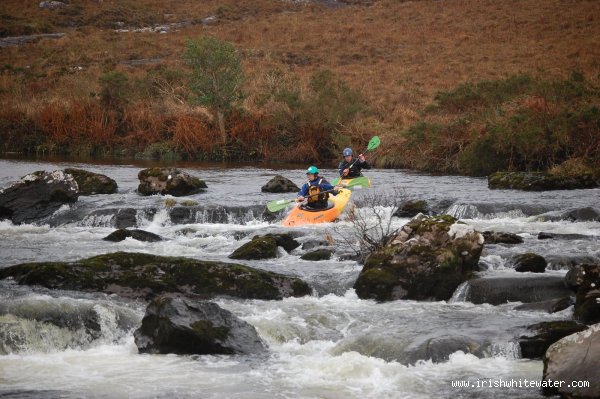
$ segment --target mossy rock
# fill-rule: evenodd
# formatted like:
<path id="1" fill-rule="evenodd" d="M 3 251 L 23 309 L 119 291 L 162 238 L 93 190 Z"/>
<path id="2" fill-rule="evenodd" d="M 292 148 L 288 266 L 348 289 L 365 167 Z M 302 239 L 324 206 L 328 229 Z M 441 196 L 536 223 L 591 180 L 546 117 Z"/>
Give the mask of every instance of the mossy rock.
<path id="1" fill-rule="evenodd" d="M 198 193 L 207 188 L 206 183 L 202 180 L 178 169 L 174 168 L 162 168 L 157 167 L 141 170 L 138 174 L 138 178 L 140 182 L 137 190 L 140 195 L 150 195 L 159 194 L 164 195 L 183 196 Z"/>
<path id="2" fill-rule="evenodd" d="M 251 241 L 243 245 L 234 251 L 228 258 L 235 259 L 255 260 L 262 259 L 269 259 L 277 257 L 278 255 L 277 247 L 280 246 L 289 252 L 301 245 L 290 235 L 288 234 L 268 234 L 266 235 L 253 237 Z"/>
<path id="3" fill-rule="evenodd" d="M 427 202 L 423 200 L 410 200 L 403 203 L 394 214 L 393 216 L 402 218 L 406 218 L 413 217 L 420 213 L 427 214 L 429 213 L 429 208 Z"/>
<path id="4" fill-rule="evenodd" d="M 255 237 L 249 242 L 236 249 L 228 258 L 235 259 L 255 260 L 277 258 L 277 243 L 274 237 Z"/>
<path id="5" fill-rule="evenodd" d="M 0 279 L 11 277 L 20 284 L 31 285 L 39 285 L 53 289 L 114 293 L 127 297 L 148 299 L 163 293 L 180 293 L 207 298 L 218 296 L 226 296 L 261 299 L 279 299 L 289 296 L 301 296 L 310 294 L 311 290 L 307 284 L 300 279 L 271 272 L 258 270 L 239 264 L 205 261 L 181 257 L 167 257 L 137 253 L 117 252 L 68 263 L 50 262 L 27 263 L 0 269 Z"/>
<path id="6" fill-rule="evenodd" d="M 80 169 L 72 168 L 68 168 L 64 170 L 64 172 L 73 176 L 79 187 L 79 195 L 106 194 L 112 194 L 117 192 L 118 188 L 116 181 L 102 174 L 98 174 Z"/>
<path id="7" fill-rule="evenodd" d="M 429 217 L 422 215 L 413 219 L 391 238 L 387 246 L 370 254 L 366 260 L 363 269 L 354 285 L 357 295 L 361 298 L 382 301 L 402 299 L 429 300 L 448 300 L 459 285 L 467 280 L 476 269 L 483 246 L 483 237 L 469 226 L 448 215 Z"/>
<path id="8" fill-rule="evenodd" d="M 332 255 L 332 251 L 328 249 L 320 249 L 310 252 L 309 252 L 301 256 L 301 259 L 309 261 L 318 261 L 327 260 L 331 259 Z"/>
<path id="9" fill-rule="evenodd" d="M 599 182 L 595 175 L 585 173 L 577 176 L 567 176 L 559 174 L 558 175 L 544 172 L 496 172 L 488 177 L 488 187 L 491 189 L 515 189 L 527 191 L 536 191 L 557 190 L 595 188 L 599 186 Z"/>

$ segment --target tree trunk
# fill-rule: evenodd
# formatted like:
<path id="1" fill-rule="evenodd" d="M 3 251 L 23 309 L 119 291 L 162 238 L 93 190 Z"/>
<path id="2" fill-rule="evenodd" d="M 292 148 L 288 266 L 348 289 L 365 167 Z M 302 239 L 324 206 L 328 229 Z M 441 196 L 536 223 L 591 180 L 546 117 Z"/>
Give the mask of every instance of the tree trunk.
<path id="1" fill-rule="evenodd" d="M 224 113 L 221 111 L 217 111 L 218 124 L 221 137 L 222 144 L 225 146 L 227 143 L 227 134 L 225 128 Z"/>
<path id="2" fill-rule="evenodd" d="M 217 114 L 219 130 L 221 135 L 221 139 L 222 151 L 223 159 L 226 159 L 227 155 L 227 134 L 225 128 L 224 112 L 222 111 L 217 111 Z"/>

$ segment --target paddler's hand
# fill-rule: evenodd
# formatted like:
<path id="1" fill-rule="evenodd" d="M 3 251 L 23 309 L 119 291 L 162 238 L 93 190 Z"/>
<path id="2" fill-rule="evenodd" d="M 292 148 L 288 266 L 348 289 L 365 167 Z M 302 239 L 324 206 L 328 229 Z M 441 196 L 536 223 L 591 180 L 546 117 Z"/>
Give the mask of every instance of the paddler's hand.
<path id="1" fill-rule="evenodd" d="M 358 156 L 358 160 L 362 163 L 366 162 L 364 161 L 366 160 L 364 155 L 363 154 L 359 154 Z"/>
<path id="2" fill-rule="evenodd" d="M 344 169 L 342 173 L 343 176 L 347 176 L 349 173 L 349 169 L 347 168 L 348 169 Z"/>
<path id="3" fill-rule="evenodd" d="M 298 196 L 300 197 L 297 197 L 295 201 L 299 203 L 304 201 L 306 199 L 302 196 Z"/>
<path id="4" fill-rule="evenodd" d="M 334 192 L 337 194 L 342 187 L 343 189 L 343 186 L 341 185 L 336 185 L 334 188 Z"/>

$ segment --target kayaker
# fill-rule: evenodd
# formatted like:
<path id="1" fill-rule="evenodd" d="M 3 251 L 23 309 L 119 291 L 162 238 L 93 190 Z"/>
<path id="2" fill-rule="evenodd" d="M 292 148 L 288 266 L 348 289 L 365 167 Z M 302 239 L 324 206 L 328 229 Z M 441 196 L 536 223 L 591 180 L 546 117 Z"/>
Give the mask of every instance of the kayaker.
<path id="1" fill-rule="evenodd" d="M 306 173 L 308 180 L 301 188 L 298 194 L 297 202 L 308 201 L 304 208 L 320 210 L 323 209 L 327 209 L 329 194 L 337 195 L 338 193 L 339 186 L 334 187 L 324 178 L 319 176 L 319 172 L 317 166 L 311 166 L 307 169 Z"/>
<path id="2" fill-rule="evenodd" d="M 357 177 L 362 176 L 361 169 L 371 169 L 371 165 L 366 161 L 364 154 L 359 154 L 357 158 L 353 158 L 353 152 L 351 148 L 344 148 L 343 153 L 344 160 L 338 165 L 339 174 L 341 178 L 353 178 Z"/>

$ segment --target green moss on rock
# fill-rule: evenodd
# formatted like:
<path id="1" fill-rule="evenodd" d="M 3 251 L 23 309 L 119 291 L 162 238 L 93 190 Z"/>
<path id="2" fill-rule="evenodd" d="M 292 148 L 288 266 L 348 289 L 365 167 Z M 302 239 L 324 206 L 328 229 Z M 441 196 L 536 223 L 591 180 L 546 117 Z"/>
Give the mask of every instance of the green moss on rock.
<path id="1" fill-rule="evenodd" d="M 243 265 L 206 261 L 180 257 L 165 257 L 147 254 L 118 252 L 110 254 L 101 255 L 71 263 L 28 263 L 0 269 L 0 278 L 13 277 L 19 284 L 38 285 L 50 288 L 115 293 L 128 297 L 143 298 L 150 298 L 163 293 L 181 293 L 194 295 L 206 298 L 223 295 L 244 298 L 267 299 L 280 299 L 287 296 L 302 296 L 310 292 L 309 286 L 300 279 L 275 273 L 258 270 Z"/>

